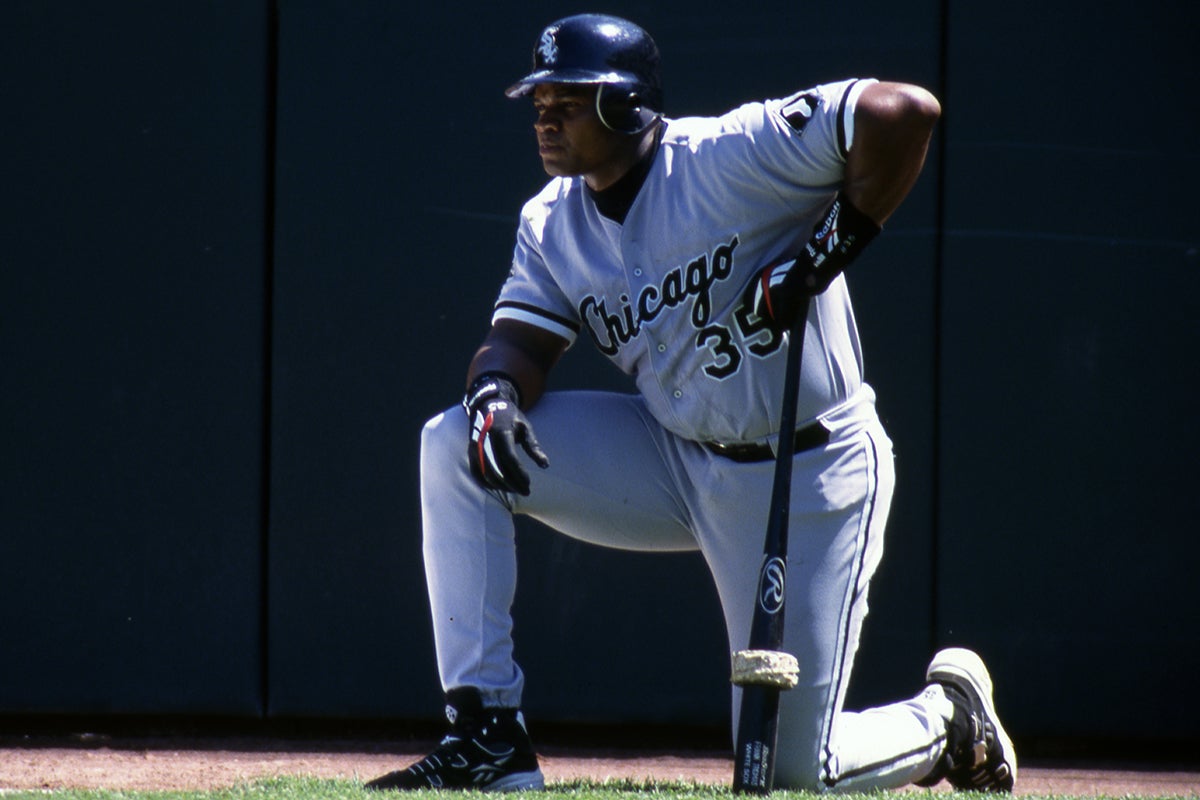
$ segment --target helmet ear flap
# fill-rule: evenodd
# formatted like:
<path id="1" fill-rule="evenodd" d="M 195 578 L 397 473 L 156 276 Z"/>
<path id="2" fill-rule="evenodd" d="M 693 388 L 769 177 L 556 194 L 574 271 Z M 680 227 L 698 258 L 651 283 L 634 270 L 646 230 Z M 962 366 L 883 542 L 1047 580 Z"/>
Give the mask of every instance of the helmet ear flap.
<path id="1" fill-rule="evenodd" d="M 636 134 L 642 132 L 659 118 L 659 113 L 646 106 L 642 98 L 635 89 L 624 85 L 598 84 L 596 99 L 597 114 L 604 125 L 614 131 L 627 134 Z"/>

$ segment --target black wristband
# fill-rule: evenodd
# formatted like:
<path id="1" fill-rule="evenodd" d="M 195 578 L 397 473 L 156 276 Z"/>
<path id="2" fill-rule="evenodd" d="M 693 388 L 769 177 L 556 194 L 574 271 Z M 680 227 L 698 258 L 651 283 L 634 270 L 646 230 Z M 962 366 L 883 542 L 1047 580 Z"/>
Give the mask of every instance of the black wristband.
<path id="1" fill-rule="evenodd" d="M 812 293 L 821 293 L 881 231 L 881 225 L 859 210 L 844 194 L 838 193 L 822 220 L 814 229 L 813 236 L 804 248 L 812 268 L 804 276 L 805 288 Z"/>
<path id="2" fill-rule="evenodd" d="M 489 371 L 481 374 L 473 380 L 464 396 L 462 405 L 470 416 L 480 403 L 493 397 L 500 396 L 511 402 L 519 408 L 521 404 L 521 397 L 519 389 L 512 377 L 501 371 Z"/>

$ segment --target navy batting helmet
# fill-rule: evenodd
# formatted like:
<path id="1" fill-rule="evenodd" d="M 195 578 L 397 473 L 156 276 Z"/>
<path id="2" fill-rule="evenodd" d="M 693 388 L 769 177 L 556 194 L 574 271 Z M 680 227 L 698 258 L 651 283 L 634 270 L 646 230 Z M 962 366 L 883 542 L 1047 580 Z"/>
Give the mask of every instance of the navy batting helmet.
<path id="1" fill-rule="evenodd" d="M 580 14 L 553 22 L 543 30 L 533 52 L 533 71 L 505 91 L 509 98 L 523 97 L 531 93 L 538 83 L 598 84 L 597 107 L 602 122 L 612 129 L 628 133 L 639 133 L 656 120 L 664 109 L 660 72 L 660 55 L 656 44 L 647 32 L 635 24 L 619 17 L 595 14 Z"/>

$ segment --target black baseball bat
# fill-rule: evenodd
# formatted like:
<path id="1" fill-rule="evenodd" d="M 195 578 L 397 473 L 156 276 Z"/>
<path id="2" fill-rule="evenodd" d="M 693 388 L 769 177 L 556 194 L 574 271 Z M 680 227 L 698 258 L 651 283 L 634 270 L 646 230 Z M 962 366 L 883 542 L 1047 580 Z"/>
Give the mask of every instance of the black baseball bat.
<path id="1" fill-rule="evenodd" d="M 757 589 L 748 648 L 758 650 L 781 650 L 783 641 L 784 625 L 788 524 L 793 458 L 795 454 L 794 436 L 802 351 L 808 308 L 807 302 L 802 307 L 788 334 L 781 417 L 771 500 L 764 546 L 764 554 Z M 774 781 L 780 688 L 773 686 L 750 684 L 742 687 L 732 789 L 739 793 L 766 794 L 772 790 Z"/>

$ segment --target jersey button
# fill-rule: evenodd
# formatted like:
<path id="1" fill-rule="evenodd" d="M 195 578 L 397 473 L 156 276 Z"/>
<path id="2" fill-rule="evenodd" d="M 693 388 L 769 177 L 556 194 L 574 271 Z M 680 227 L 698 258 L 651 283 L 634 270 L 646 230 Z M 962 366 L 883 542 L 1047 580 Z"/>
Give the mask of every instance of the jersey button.
<path id="1" fill-rule="evenodd" d="M 657 346 L 657 350 L 661 353 L 666 351 L 667 350 L 667 346 L 663 343 L 659 343 Z"/>
<path id="2" fill-rule="evenodd" d="M 640 276 L 644 273 L 643 272 L 641 268 L 635 268 L 632 273 L 636 276 Z"/>
<path id="3" fill-rule="evenodd" d="M 673 393 L 674 397 L 677 399 L 682 398 L 683 394 L 684 393 L 680 390 L 676 389 Z"/>

